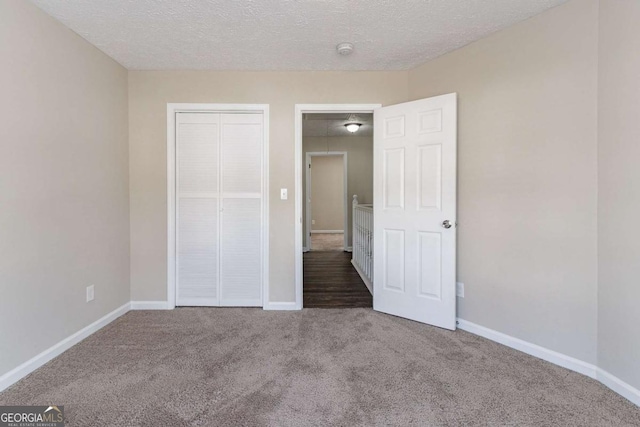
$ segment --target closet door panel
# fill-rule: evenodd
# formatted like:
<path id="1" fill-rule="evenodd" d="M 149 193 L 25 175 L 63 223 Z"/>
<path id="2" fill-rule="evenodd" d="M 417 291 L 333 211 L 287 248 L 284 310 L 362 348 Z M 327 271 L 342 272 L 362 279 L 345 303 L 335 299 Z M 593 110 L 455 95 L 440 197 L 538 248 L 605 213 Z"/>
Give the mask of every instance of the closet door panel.
<path id="1" fill-rule="evenodd" d="M 221 114 L 221 191 L 222 197 L 221 250 L 220 305 L 241 306 L 262 306 L 262 241 L 263 187 L 262 177 L 263 135 L 263 116 L 259 114 Z"/>
<path id="2" fill-rule="evenodd" d="M 180 198 L 180 219 L 178 229 L 179 236 L 177 249 L 178 257 L 178 305 L 217 305 L 218 249 L 218 200 L 214 198 Z"/>
<path id="3" fill-rule="evenodd" d="M 219 214 L 220 206 L 219 187 L 220 115 L 208 113 L 178 113 L 177 118 L 176 138 L 177 202 L 177 269 L 177 305 L 219 305 L 218 284 L 219 270 L 218 264 L 219 244 Z"/>
<path id="4" fill-rule="evenodd" d="M 222 154 L 223 158 L 222 171 L 223 192 L 227 194 L 240 193 L 248 193 L 259 197 L 262 190 L 262 170 L 263 126 L 261 114 L 222 114 L 221 118 L 222 124 Z"/>
<path id="5" fill-rule="evenodd" d="M 261 262 L 261 200 L 254 198 L 241 198 L 235 199 L 225 198 L 224 209 L 222 216 L 221 251 L 221 305 L 242 306 L 262 306 L 261 295 L 261 279 L 262 275 Z"/>

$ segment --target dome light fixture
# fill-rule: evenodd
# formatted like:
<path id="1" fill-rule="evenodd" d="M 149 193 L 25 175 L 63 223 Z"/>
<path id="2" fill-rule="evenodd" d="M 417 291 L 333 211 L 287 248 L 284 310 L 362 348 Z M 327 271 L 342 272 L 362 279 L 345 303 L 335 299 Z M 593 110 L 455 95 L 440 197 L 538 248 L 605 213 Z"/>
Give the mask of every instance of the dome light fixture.
<path id="1" fill-rule="evenodd" d="M 348 123 L 344 125 L 346 128 L 350 133 L 354 133 L 358 131 L 362 124 L 360 123 Z"/>

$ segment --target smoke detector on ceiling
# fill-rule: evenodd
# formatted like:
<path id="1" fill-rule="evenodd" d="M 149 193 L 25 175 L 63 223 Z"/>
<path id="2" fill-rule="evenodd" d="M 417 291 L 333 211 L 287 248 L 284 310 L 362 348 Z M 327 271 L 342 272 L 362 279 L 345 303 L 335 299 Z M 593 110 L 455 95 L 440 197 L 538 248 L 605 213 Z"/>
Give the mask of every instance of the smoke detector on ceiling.
<path id="1" fill-rule="evenodd" d="M 336 48 L 339 54 L 344 56 L 348 55 L 352 53 L 354 49 L 354 47 L 352 43 L 344 42 L 346 43 L 342 43 L 338 44 Z"/>

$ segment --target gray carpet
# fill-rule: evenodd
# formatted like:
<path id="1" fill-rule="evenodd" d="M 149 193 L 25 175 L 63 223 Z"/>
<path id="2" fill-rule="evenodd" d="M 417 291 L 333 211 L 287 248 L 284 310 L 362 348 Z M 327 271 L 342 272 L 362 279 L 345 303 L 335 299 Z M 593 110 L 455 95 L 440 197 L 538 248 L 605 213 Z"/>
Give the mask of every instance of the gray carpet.
<path id="1" fill-rule="evenodd" d="M 397 425 L 435 426 L 482 425 L 579 426 L 640 425 L 640 409 L 595 381 L 463 331 L 451 332 L 363 309 L 306 309 L 300 312 L 269 312 L 259 309 L 183 308 L 172 311 L 132 311 L 0 394 L 0 404 L 64 404 L 70 426 L 311 426 L 324 425 L 347 426 Z"/>

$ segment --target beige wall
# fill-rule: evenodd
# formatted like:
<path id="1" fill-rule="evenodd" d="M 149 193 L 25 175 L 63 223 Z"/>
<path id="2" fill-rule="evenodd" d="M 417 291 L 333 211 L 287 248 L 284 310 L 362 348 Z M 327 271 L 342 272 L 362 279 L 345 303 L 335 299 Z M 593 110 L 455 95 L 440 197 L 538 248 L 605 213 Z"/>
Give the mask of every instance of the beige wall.
<path id="1" fill-rule="evenodd" d="M 344 161 L 343 156 L 313 156 L 311 159 L 311 165 L 310 176 L 311 180 L 310 191 L 312 219 L 311 229 L 314 231 L 321 230 L 344 230 L 345 223 L 344 216 Z"/>
<path id="2" fill-rule="evenodd" d="M 172 102 L 215 103 L 270 103 L 270 297 L 275 302 L 294 301 L 294 165 L 294 107 L 296 103 L 381 103 L 387 105 L 404 101 L 407 97 L 407 72 L 212 72 L 204 71 L 162 72 L 130 71 L 129 76 L 131 247 L 131 280 L 133 300 L 166 300 L 167 266 L 166 119 L 166 103 Z M 279 188 L 288 188 L 290 197 L 285 201 L 280 200 Z"/>
<path id="3" fill-rule="evenodd" d="M 347 137 L 303 137 L 303 159 L 305 158 L 307 152 L 345 151 L 348 155 L 347 203 L 351 203 L 353 194 L 358 194 L 360 204 L 373 204 L 373 138 L 369 136 L 362 137 L 354 136 Z M 351 246 L 352 238 L 352 227 L 348 227 L 348 245 Z M 348 222 L 352 225 L 352 209 L 349 205 L 348 216 Z M 303 222 L 303 234 L 306 233 L 306 223 Z M 303 213 L 303 217 L 306 218 L 306 209 Z M 302 160 L 304 165 L 307 160 Z M 302 187 L 306 190 L 306 184 Z"/>
<path id="4" fill-rule="evenodd" d="M 597 184 L 597 0 L 573 1 L 430 62 L 409 73 L 409 93 L 412 100 L 457 91 L 459 99 L 458 184 L 458 280 L 465 283 L 465 299 L 459 299 L 459 316 L 467 320 L 591 363 L 596 362 L 597 254 L 596 246 Z"/>
<path id="5" fill-rule="evenodd" d="M 600 367 L 640 390 L 640 309 L 640 167 L 640 33 L 637 26 L 640 21 L 640 3 L 636 0 L 600 1 L 599 131 L 599 262 L 598 359 Z"/>
<path id="6" fill-rule="evenodd" d="M 0 4 L 0 78 L 3 101 L 0 105 L 0 246 L 0 376 L 129 301 L 129 239 L 127 99 L 127 71 L 81 38 L 28 2 L 20 0 L 2 0 Z M 95 284 L 95 301 L 85 303 L 85 288 L 91 284 Z"/>
<path id="7" fill-rule="evenodd" d="M 636 387 L 640 387 L 638 316 L 640 240 L 638 175 L 640 95 L 638 83 L 640 40 L 636 29 L 640 16 L 640 4 L 633 0 L 576 0 L 407 72 L 128 72 L 116 63 L 29 3 L 21 0 L 0 1 L 0 54 L 6 66 L 0 67 L 5 101 L 0 107 L 2 155 L 0 159 L 0 292 L 0 375 L 130 300 L 166 300 L 166 102 L 263 103 L 271 105 L 270 188 L 270 277 L 272 301 L 294 301 L 294 197 L 280 201 L 279 188 L 294 190 L 294 103 L 381 103 L 385 105 L 451 92 L 459 93 L 459 280 L 466 284 L 466 297 L 459 300 L 459 313 L 462 318 L 598 365 Z M 370 204 L 368 182 L 350 191 Z M 96 285 L 96 301 L 85 304 L 85 286 Z M 317 139 L 308 143 L 327 145 L 327 141 Z"/>

